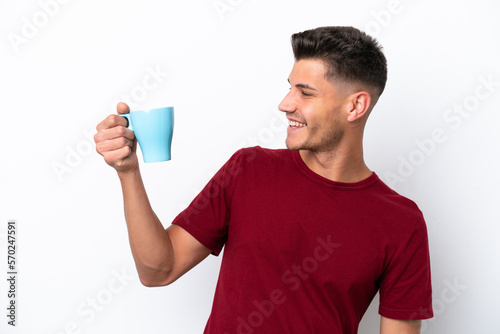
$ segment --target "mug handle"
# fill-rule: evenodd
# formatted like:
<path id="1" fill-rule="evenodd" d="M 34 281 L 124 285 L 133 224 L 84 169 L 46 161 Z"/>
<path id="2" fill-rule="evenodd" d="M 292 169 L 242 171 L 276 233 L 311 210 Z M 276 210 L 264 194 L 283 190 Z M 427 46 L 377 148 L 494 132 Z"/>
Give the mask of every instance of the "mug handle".
<path id="1" fill-rule="evenodd" d="M 131 123 L 130 113 L 126 113 L 128 114 L 119 114 L 119 116 L 121 116 L 127 119 L 128 123 L 127 128 L 133 131 L 132 122 Z"/>

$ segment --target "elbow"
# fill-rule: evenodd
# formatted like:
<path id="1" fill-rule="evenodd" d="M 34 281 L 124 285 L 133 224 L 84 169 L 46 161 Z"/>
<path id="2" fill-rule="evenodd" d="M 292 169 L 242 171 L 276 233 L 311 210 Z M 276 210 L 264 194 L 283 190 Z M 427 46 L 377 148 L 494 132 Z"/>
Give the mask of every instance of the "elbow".
<path id="1" fill-rule="evenodd" d="M 142 285 L 146 287 L 158 287 L 163 286 L 157 283 L 159 282 L 155 282 L 155 281 L 148 278 L 145 278 L 141 276 L 139 276 L 139 279 Z"/>
<path id="2" fill-rule="evenodd" d="M 147 274 L 143 273 L 139 273 L 139 279 L 142 285 L 146 287 L 158 287 L 167 286 L 174 282 L 176 280 L 172 278 L 171 271 L 156 271 L 154 272 L 148 272 Z"/>
<path id="3" fill-rule="evenodd" d="M 145 279 L 140 278 L 140 281 L 143 286 L 151 288 L 156 287 L 160 287 L 168 285 L 169 284 L 163 284 L 163 283 L 151 280 Z"/>
<path id="4" fill-rule="evenodd" d="M 149 288 L 160 287 L 168 286 L 172 282 L 159 281 L 147 279 L 140 279 L 141 284 L 144 286 Z"/>

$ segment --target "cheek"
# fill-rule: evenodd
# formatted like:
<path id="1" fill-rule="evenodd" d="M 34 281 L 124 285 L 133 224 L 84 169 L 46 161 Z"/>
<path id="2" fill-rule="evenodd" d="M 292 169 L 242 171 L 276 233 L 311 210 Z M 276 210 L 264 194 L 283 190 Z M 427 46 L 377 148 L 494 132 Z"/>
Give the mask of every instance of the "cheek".
<path id="1" fill-rule="evenodd" d="M 318 112 L 316 113 L 311 113 L 308 122 L 307 121 L 308 127 L 310 132 L 316 132 L 323 131 L 330 128 L 333 121 L 333 118 L 331 114 L 324 112 Z"/>
<path id="2" fill-rule="evenodd" d="M 334 134 L 343 133 L 344 129 L 342 123 L 339 118 L 337 114 L 331 112 L 327 115 L 323 115 L 320 119 L 320 117 L 316 118 L 312 124 L 308 124 L 308 132 L 312 135 L 318 135 L 323 137 L 326 136 L 331 136 Z"/>
<path id="3" fill-rule="evenodd" d="M 335 107 L 330 107 L 327 111 L 322 114 L 321 124 L 326 128 L 330 129 L 337 128 L 342 126 L 341 117 L 341 106 L 337 106 Z"/>
<path id="4" fill-rule="evenodd" d="M 307 129 L 309 133 L 309 134 L 313 135 L 321 131 L 321 127 L 322 128 L 320 124 L 309 124 L 307 125 Z"/>

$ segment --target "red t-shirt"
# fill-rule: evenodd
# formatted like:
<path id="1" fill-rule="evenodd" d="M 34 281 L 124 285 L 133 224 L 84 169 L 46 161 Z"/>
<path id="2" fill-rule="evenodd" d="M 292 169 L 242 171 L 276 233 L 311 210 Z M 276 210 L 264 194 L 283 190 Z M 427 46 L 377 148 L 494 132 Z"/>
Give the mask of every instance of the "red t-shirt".
<path id="1" fill-rule="evenodd" d="M 424 319 L 432 317 L 430 264 L 426 226 L 422 215 L 415 203 L 391 190 L 374 173 L 366 179 L 355 183 L 333 182 L 314 173 L 305 164 L 297 151 L 265 149 L 255 147 L 240 150 L 223 166 L 185 211 L 181 212 L 172 223 L 182 227 L 217 255 L 225 248 L 211 314 L 204 333 L 217 334 L 285 333 L 357 333 L 359 322 L 375 295 L 380 290 L 379 314 L 394 319 Z"/>

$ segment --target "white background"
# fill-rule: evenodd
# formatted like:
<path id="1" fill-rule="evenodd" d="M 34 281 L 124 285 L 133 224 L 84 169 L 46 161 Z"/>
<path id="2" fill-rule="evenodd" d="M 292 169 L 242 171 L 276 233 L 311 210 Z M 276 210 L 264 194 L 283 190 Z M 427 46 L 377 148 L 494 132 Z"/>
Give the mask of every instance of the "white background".
<path id="1" fill-rule="evenodd" d="M 7 281 L 0 279 L 0 333 L 201 333 L 210 311 L 220 260 L 213 255 L 176 283 L 166 288 L 144 288 L 137 278 L 128 244 L 118 178 L 95 151 L 92 135 L 97 124 L 111 112 L 119 99 L 141 108 L 174 105 L 176 114 L 172 162 L 140 165 L 153 207 L 166 227 L 237 148 L 244 146 L 284 147 L 284 117 L 276 108 L 288 89 L 287 78 L 293 62 L 289 39 L 292 33 L 325 25 L 351 25 L 371 33 L 383 46 L 390 66 L 387 88 L 369 120 L 365 141 L 367 164 L 400 193 L 416 201 L 424 213 L 428 226 L 431 256 L 435 318 L 424 323 L 423 333 L 500 333 L 499 204 L 500 134 L 498 130 L 500 90 L 499 1 L 489 0 L 464 1 L 396 0 L 359 1 L 205 0 L 167 2 L 130 0 L 98 1 L 0 1 L 0 65 L 1 118 L 0 205 L 0 267 L 6 276 L 6 227 L 8 219 L 17 219 L 19 268 L 17 328 L 6 325 Z M 377 297 L 363 318 L 359 333 L 378 333 Z"/>

